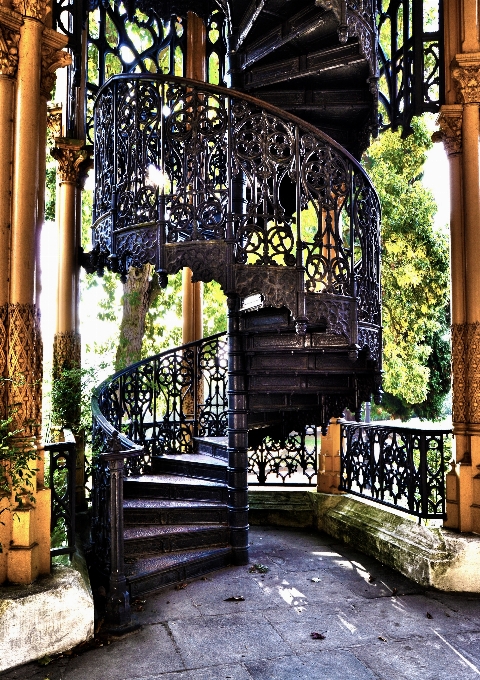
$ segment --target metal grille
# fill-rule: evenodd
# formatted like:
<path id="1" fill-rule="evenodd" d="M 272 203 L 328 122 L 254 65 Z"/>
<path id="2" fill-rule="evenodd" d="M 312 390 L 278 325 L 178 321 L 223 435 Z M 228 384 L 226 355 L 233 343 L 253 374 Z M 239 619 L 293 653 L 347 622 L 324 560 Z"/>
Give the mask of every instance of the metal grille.
<path id="1" fill-rule="evenodd" d="M 224 256 L 214 251 L 210 262 L 203 251 L 186 250 L 179 255 L 164 246 L 171 244 L 218 241 L 233 245 L 233 264 L 290 268 L 305 266 L 303 293 L 322 294 L 327 311 L 324 320 L 355 341 L 350 330 L 352 312 L 349 300 L 358 297 L 361 321 L 380 328 L 379 264 L 380 260 L 379 225 L 380 210 L 377 195 L 363 169 L 349 155 L 325 135 L 274 108 L 228 90 L 183 79 L 137 76 L 115 76 L 100 92 L 96 102 L 96 183 L 93 236 L 98 265 L 111 267 L 125 275 L 130 266 L 140 266 L 150 261 L 161 272 L 178 270 L 187 256 L 195 275 L 224 282 L 228 274 Z M 236 184 L 242 187 L 238 197 L 232 187 Z"/>
<path id="2" fill-rule="evenodd" d="M 225 436 L 227 432 L 227 383 L 228 373 L 227 341 L 224 333 L 209 338 L 165 352 L 134 365 L 114 376 L 99 387 L 93 401 L 94 427 L 94 447 L 97 452 L 106 452 L 113 428 L 123 433 L 122 446 L 126 449 L 141 444 L 144 448 L 144 452 L 125 461 L 125 476 L 149 473 L 153 455 L 189 453 L 193 452 L 193 436 Z M 249 451 L 250 484 L 310 485 L 316 481 L 318 441 L 317 427 L 312 425 L 277 439 L 267 436 Z M 95 463 L 92 467 L 94 474 L 92 504 L 102 508 L 106 499 L 97 498 L 98 494 L 105 494 L 108 480 L 108 469 L 98 458 L 99 469 Z M 100 518 L 101 513 L 94 512 L 99 517 L 99 532 L 110 523 L 108 517 Z"/>
<path id="3" fill-rule="evenodd" d="M 428 11 L 423 0 L 377 0 L 378 33 L 380 70 L 379 99 L 387 119 L 383 121 L 384 126 L 395 129 L 401 126 L 405 135 L 411 131 L 410 125 L 413 117 L 428 111 L 437 113 L 444 99 L 442 0 L 429 4 Z"/>
<path id="4" fill-rule="evenodd" d="M 75 508 L 76 474 L 76 446 L 74 440 L 65 442 L 45 444 L 44 450 L 49 453 L 49 484 L 51 492 L 51 536 L 62 538 L 63 546 L 51 548 L 51 556 L 75 553 Z"/>
<path id="5" fill-rule="evenodd" d="M 368 498 L 422 518 L 445 518 L 445 475 L 450 457 L 451 441 L 451 430 L 426 430 L 387 426 L 356 424 L 347 424 L 342 426 L 341 469 L 341 489 L 350 493 Z"/>

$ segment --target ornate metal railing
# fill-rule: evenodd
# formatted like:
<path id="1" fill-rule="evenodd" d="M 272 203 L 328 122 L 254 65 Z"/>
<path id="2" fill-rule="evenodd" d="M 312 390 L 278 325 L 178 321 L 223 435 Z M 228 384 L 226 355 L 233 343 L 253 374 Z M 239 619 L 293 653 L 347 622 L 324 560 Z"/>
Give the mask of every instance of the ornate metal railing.
<path id="1" fill-rule="evenodd" d="M 436 518 L 443 519 L 445 515 L 445 476 L 451 455 L 451 430 L 438 428 L 433 429 L 419 429 L 386 425 L 364 424 L 342 424 L 341 469 L 341 490 L 358 495 L 422 518 Z"/>
<path id="2" fill-rule="evenodd" d="M 95 447 L 97 451 L 109 451 L 111 434 L 118 430 L 122 446 L 125 450 L 141 445 L 144 452 L 125 461 L 125 476 L 149 472 L 153 455 L 191 453 L 193 449 L 193 438 L 199 436 L 227 436 L 227 340 L 225 334 L 219 334 L 171 350 L 144 360 L 127 368 L 105 381 L 96 391 L 93 401 Z M 316 480 L 318 443 L 317 426 L 308 426 L 298 433 L 294 431 L 281 441 L 269 435 L 249 450 L 249 474 L 256 478 L 253 484 L 311 485 Z M 95 507 L 107 507 L 108 467 L 99 458 L 94 468 L 92 503 L 96 517 Z M 108 526 L 107 518 L 99 524 Z"/>
<path id="3" fill-rule="evenodd" d="M 100 90 L 95 104 L 95 191 L 93 237 L 94 247 L 88 267 L 99 270 L 105 266 L 125 276 L 130 267 L 152 263 L 162 277 L 189 265 L 196 280 L 218 280 L 227 294 L 261 293 L 264 305 L 286 306 L 298 321 L 310 316 L 312 323 L 326 323 L 327 331 L 344 336 L 355 346 L 362 328 L 362 342 L 379 346 L 380 325 L 380 281 L 379 200 L 367 174 L 351 155 L 320 130 L 270 105 L 234 91 L 181 78 L 160 75 L 131 74 L 113 77 Z"/>
<path id="4" fill-rule="evenodd" d="M 130 461 L 125 474 L 140 474 L 147 471 L 154 455 L 187 453 L 191 448 L 194 436 L 225 436 L 227 424 L 227 351 L 225 334 L 218 334 L 208 338 L 166 351 L 137 363 L 121 371 L 103 383 L 96 391 L 92 404 L 93 408 L 95 445 L 98 451 L 104 449 L 105 441 L 114 429 L 123 434 L 122 445 L 126 449 L 138 444 L 145 448 L 141 459 Z"/>
<path id="5" fill-rule="evenodd" d="M 72 555 L 75 551 L 75 521 L 76 501 L 75 497 L 76 487 L 76 441 L 70 430 L 64 430 L 64 442 L 45 443 L 44 450 L 49 453 L 49 485 L 51 492 L 51 535 L 54 542 L 60 542 L 64 545 L 51 548 L 51 555 L 56 556 L 64 554 Z"/>

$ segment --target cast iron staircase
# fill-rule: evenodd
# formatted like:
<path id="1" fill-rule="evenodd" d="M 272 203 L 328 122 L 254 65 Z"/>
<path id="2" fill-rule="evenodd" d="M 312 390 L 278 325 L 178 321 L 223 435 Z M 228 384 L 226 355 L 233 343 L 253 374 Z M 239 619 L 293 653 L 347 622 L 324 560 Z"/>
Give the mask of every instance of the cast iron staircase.
<path id="1" fill-rule="evenodd" d="M 361 403 L 381 393 L 381 357 L 379 203 L 369 179 L 352 156 L 359 158 L 377 124 L 376 49 L 373 3 L 360 0 L 257 0 L 244 8 L 243 3 L 230 3 L 231 81 L 236 91 L 169 76 L 131 73 L 112 78 L 100 90 L 96 100 L 94 250 L 84 259 L 88 269 L 101 272 L 105 266 L 125 277 L 130 267 L 153 263 L 162 281 L 186 266 L 193 270 L 193 280 L 219 281 L 230 302 L 229 406 L 225 387 L 202 394 L 207 381 L 221 382 L 226 375 L 225 348 L 219 350 L 218 337 L 163 353 L 122 371 L 101 386 L 94 399 L 95 435 L 99 450 L 107 450 L 109 437 L 118 430 L 124 448 L 144 447 L 144 455 L 126 471 L 124 486 L 124 541 L 128 584 L 133 597 L 245 559 L 246 547 L 236 552 L 236 531 L 246 527 L 246 453 L 246 431 L 253 448 L 267 436 L 283 440 L 293 431 L 314 423 L 325 430 L 331 417 L 340 416 L 345 406 L 358 413 Z M 109 570 L 104 554 L 108 544 L 108 475 L 103 467 L 94 494 L 93 536 L 99 569 Z M 195 373 L 189 366 L 209 366 L 210 373 Z M 227 410 L 231 440 L 221 440 L 227 433 Z M 209 340 L 218 343 L 205 354 Z"/>

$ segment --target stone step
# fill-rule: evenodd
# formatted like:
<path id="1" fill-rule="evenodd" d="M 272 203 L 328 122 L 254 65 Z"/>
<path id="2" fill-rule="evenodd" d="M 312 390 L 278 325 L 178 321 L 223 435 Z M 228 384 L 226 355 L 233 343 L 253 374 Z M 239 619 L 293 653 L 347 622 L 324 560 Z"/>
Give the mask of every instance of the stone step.
<path id="1" fill-rule="evenodd" d="M 137 556 L 141 554 L 162 554 L 200 548 L 223 547 L 228 545 L 229 531 L 227 525 L 215 524 L 199 524 L 197 525 L 147 525 L 127 526 L 124 532 L 124 547 L 126 556 Z"/>
<path id="2" fill-rule="evenodd" d="M 161 474 L 126 477 L 124 481 L 124 498 L 154 498 L 172 500 L 201 500 L 227 502 L 227 485 L 218 481 L 212 481 L 201 479 L 191 479 L 184 476 Z"/>
<path id="3" fill-rule="evenodd" d="M 193 525 L 197 523 L 205 524 L 209 523 L 220 524 L 226 523 L 229 515 L 225 503 L 204 501 L 155 499 L 143 498 L 128 498 L 124 500 L 124 526 L 139 525 Z"/>
<path id="4" fill-rule="evenodd" d="M 224 482 L 226 481 L 227 468 L 225 460 L 213 457 L 209 454 L 195 453 L 197 454 L 167 455 L 153 457 L 153 472 L 157 474 L 166 474 L 181 475 L 192 478 Z"/>
<path id="5" fill-rule="evenodd" d="M 127 581 L 129 585 L 131 597 L 152 593 L 164 587 L 206 574 L 229 565 L 231 561 L 231 548 L 227 547 L 203 549 L 192 550 L 153 557 L 142 557 L 136 560 L 134 564 L 126 564 L 127 574 Z"/>

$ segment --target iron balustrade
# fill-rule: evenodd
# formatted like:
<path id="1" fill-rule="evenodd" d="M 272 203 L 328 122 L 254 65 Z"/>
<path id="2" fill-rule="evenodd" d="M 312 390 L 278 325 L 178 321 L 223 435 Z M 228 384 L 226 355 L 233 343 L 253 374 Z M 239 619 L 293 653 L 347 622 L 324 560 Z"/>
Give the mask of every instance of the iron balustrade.
<path id="1" fill-rule="evenodd" d="M 95 104 L 95 183 L 93 248 L 88 265 L 92 271 L 108 267 L 125 277 L 130 267 L 152 263 L 163 279 L 188 265 L 197 280 L 218 280 L 227 295 L 261 293 L 265 306 L 286 306 L 298 322 L 325 323 L 329 331 L 346 337 L 350 343 L 368 346 L 377 364 L 380 360 L 380 281 L 379 200 L 366 172 L 344 148 L 313 126 L 260 100 L 228 89 L 191 80 L 160 75 L 130 74 L 114 76 L 100 89 Z"/>
<path id="2" fill-rule="evenodd" d="M 64 537 L 62 546 L 51 548 L 51 556 L 66 554 L 72 555 L 75 551 L 76 472 L 76 444 L 73 434 L 68 430 L 64 430 L 64 437 L 65 441 L 56 443 L 48 443 L 44 444 L 44 450 L 49 453 L 49 485 L 51 492 L 51 536 L 59 535 Z"/>
<path id="3" fill-rule="evenodd" d="M 341 490 L 364 497 L 424 519 L 445 519 L 445 476 L 449 460 L 448 453 L 450 446 L 452 430 L 439 428 L 419 429 L 389 425 L 361 424 L 342 424 L 341 465 Z"/>
<path id="4" fill-rule="evenodd" d="M 124 450 L 141 445 L 144 452 L 125 460 L 125 476 L 149 473 L 153 455 L 192 453 L 194 437 L 223 436 L 227 435 L 228 401 L 227 389 L 228 375 L 227 334 L 218 334 L 208 338 L 166 351 L 137 363 L 112 376 L 97 389 L 92 402 L 94 422 L 94 446 L 97 451 L 108 451 L 111 434 L 118 429 Z M 316 478 L 318 440 L 317 427 L 309 426 L 300 432 L 291 432 L 282 442 L 267 436 L 248 451 L 249 474 L 257 479 L 249 484 L 312 485 Z M 103 536 L 109 525 L 109 517 L 100 518 L 100 509 L 107 506 L 108 469 L 98 456 L 93 468 L 92 499 L 100 544 L 106 544 Z"/>

